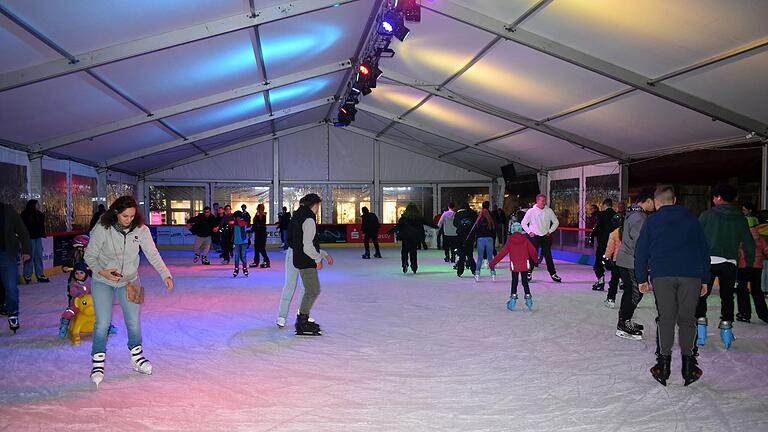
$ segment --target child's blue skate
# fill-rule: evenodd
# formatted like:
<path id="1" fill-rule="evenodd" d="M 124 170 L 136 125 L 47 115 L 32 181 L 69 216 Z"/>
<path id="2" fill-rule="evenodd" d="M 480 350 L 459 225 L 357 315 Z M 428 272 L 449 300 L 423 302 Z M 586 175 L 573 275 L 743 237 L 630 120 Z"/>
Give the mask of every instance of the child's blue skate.
<path id="1" fill-rule="evenodd" d="M 111 323 L 110 322 L 109 331 L 108 329 L 108 334 L 112 334 L 113 335 L 118 333 L 118 328 Z"/>
<path id="2" fill-rule="evenodd" d="M 515 310 L 518 298 L 517 294 L 512 294 L 514 295 L 511 295 L 507 302 L 507 309 L 511 311 Z"/>
<path id="3" fill-rule="evenodd" d="M 722 340 L 726 349 L 729 349 L 735 339 L 732 329 L 732 322 L 728 321 L 721 321 L 719 327 Z"/>
<path id="4" fill-rule="evenodd" d="M 706 317 L 698 318 L 697 323 L 697 346 L 704 346 L 706 342 L 708 322 Z"/>
<path id="5" fill-rule="evenodd" d="M 60 320 L 59 337 L 62 339 L 66 338 L 67 333 L 70 322 L 71 321 L 65 318 L 61 318 Z"/>
<path id="6" fill-rule="evenodd" d="M 531 311 L 533 307 L 533 303 L 532 296 L 531 294 L 526 294 L 525 297 L 525 304 L 529 311 Z"/>

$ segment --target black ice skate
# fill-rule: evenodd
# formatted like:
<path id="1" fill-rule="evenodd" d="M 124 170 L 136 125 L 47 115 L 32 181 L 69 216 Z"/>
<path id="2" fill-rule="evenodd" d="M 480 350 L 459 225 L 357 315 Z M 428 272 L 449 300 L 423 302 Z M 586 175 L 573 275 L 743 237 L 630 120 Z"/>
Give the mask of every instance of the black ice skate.
<path id="1" fill-rule="evenodd" d="M 369 259 L 371 258 L 369 254 L 367 253 L 365 253 L 362 255 L 362 259 Z"/>
<path id="2" fill-rule="evenodd" d="M 201 263 L 204 265 L 210 265 L 210 261 L 208 260 L 207 256 L 203 256 L 201 259 Z"/>
<path id="3" fill-rule="evenodd" d="M 600 277 L 597 282 L 592 285 L 592 290 L 597 291 L 604 291 L 605 289 L 605 279 L 604 277 Z"/>
<path id="4" fill-rule="evenodd" d="M 617 325 L 616 336 L 627 339 L 634 340 L 642 340 L 643 332 L 635 328 L 631 325 L 630 321 L 626 320 L 627 321 L 619 321 Z"/>
<path id="5" fill-rule="evenodd" d="M 263 263 L 260 266 L 260 268 L 270 268 L 271 266 L 269 261 L 267 261 Z"/>
<path id="6" fill-rule="evenodd" d="M 17 315 L 9 315 L 8 320 L 10 330 L 15 334 L 19 330 L 20 326 L 19 322 L 18 317 Z"/>
<path id="7" fill-rule="evenodd" d="M 682 355 L 682 368 L 681 370 L 684 381 L 684 386 L 688 386 L 693 383 L 697 381 L 703 374 L 702 370 L 698 367 L 696 357 L 692 355 L 690 356 Z"/>
<path id="8" fill-rule="evenodd" d="M 374 254 L 374 258 L 382 258 L 382 255 L 378 252 L 377 252 Z"/>
<path id="9" fill-rule="evenodd" d="M 655 380 L 661 384 L 666 387 L 670 374 L 671 360 L 671 355 L 665 355 L 657 354 L 657 363 L 650 370 L 651 373 Z"/>
<path id="10" fill-rule="evenodd" d="M 309 321 L 309 316 L 304 314 L 299 314 L 296 321 L 295 326 L 295 334 L 301 336 L 318 336 L 323 335 L 319 325 L 317 323 Z"/>

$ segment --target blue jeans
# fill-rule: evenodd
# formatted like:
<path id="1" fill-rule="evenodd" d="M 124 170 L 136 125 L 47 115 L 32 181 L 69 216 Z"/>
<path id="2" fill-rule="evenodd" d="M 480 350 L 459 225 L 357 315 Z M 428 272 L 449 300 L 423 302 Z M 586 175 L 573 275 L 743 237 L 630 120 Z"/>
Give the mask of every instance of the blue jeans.
<path id="1" fill-rule="evenodd" d="M 477 237 L 477 250 L 478 254 L 476 274 L 479 276 L 481 271 L 483 259 L 484 254 L 487 254 L 487 260 L 489 264 L 492 260 L 494 256 L 493 252 L 494 240 L 492 237 Z M 495 270 L 491 270 L 491 275 L 496 275 Z"/>
<path id="2" fill-rule="evenodd" d="M 140 309 L 140 305 L 128 301 L 126 297 L 126 287 L 116 288 L 96 280 L 92 279 L 91 284 L 92 293 L 96 317 L 93 334 L 92 355 L 101 352 L 106 352 L 107 339 L 113 311 L 113 300 L 116 292 L 122 310 L 128 335 L 128 348 L 131 349 L 142 344 L 141 330 L 139 313 Z"/>
<path id="3" fill-rule="evenodd" d="M 247 252 L 248 244 L 240 244 L 238 245 L 234 245 L 234 263 L 235 269 L 239 269 L 239 262 L 242 262 L 243 269 L 248 269 L 247 256 Z"/>
<path id="4" fill-rule="evenodd" d="M 19 310 L 18 268 L 16 256 L 9 256 L 4 250 L 0 250 L 0 280 L 5 292 L 5 310 L 13 315 L 17 315 Z"/>
<path id="5" fill-rule="evenodd" d="M 288 237 L 288 229 L 282 229 L 280 230 L 282 246 L 285 249 L 287 249 L 289 240 Z"/>
<path id="6" fill-rule="evenodd" d="M 43 248 L 42 237 L 37 239 L 31 239 L 30 243 L 31 245 L 31 259 L 23 264 L 23 274 L 26 279 L 31 279 L 32 277 L 34 266 L 34 272 L 37 278 L 45 278 L 43 263 Z"/>

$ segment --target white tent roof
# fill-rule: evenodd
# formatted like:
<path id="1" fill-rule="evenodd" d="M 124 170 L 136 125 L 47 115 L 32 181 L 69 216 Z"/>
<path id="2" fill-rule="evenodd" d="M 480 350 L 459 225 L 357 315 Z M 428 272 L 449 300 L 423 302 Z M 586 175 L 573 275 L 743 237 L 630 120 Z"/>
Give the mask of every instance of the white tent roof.
<path id="1" fill-rule="evenodd" d="M 384 74 L 373 94 L 363 97 L 350 131 L 387 141 L 477 172 L 498 173 L 501 166 L 514 162 L 524 172 L 610 160 L 625 160 L 693 146 L 720 145 L 742 141 L 749 131 L 768 137 L 768 26 L 768 3 L 760 0 L 716 1 L 681 1 L 647 0 L 640 2 L 553 0 L 488 1 L 484 0 L 422 0 L 421 23 L 407 23 L 412 32 L 404 43 L 393 39 L 394 58 L 380 60 Z M 94 0 L 55 2 L 40 0 L 4 0 L 0 5 L 0 141 L 9 146 L 70 158 L 140 175 L 186 158 L 202 159 L 232 145 L 256 145 L 276 134 L 290 134 L 332 118 L 382 2 L 378 0 L 185 0 L 113 2 Z"/>

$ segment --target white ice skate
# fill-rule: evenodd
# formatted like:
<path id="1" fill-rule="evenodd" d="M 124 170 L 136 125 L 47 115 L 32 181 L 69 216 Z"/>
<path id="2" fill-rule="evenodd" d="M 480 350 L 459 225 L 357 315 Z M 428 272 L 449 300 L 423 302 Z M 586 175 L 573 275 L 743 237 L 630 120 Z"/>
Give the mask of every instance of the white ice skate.
<path id="1" fill-rule="evenodd" d="M 152 365 L 143 355 L 142 345 L 139 345 L 130 350 L 131 354 L 131 361 L 133 369 L 138 372 L 143 374 L 152 375 Z"/>
<path id="2" fill-rule="evenodd" d="M 95 384 L 97 389 L 99 385 L 103 380 L 104 377 L 105 353 L 97 353 L 92 356 L 92 368 L 90 376 L 91 377 L 91 381 Z"/>

